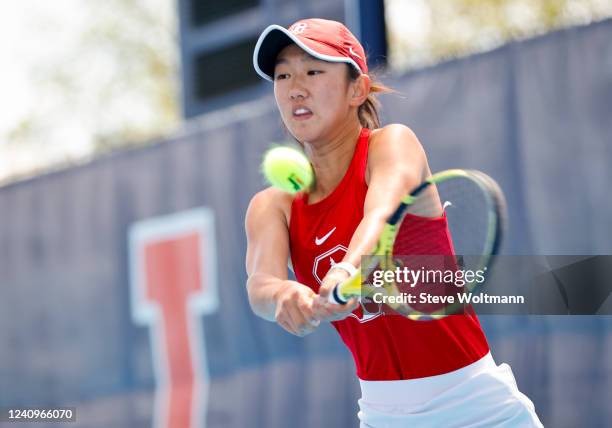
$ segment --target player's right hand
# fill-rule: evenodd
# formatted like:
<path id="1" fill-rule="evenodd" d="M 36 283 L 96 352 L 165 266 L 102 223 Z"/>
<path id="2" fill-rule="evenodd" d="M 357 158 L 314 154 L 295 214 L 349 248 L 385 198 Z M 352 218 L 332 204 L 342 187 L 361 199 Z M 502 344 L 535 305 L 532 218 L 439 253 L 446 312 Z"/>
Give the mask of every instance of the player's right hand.
<path id="1" fill-rule="evenodd" d="M 305 336 L 313 332 L 321 322 L 316 318 L 313 311 L 313 302 L 317 294 L 308 287 L 295 281 L 285 281 L 285 286 L 280 289 L 275 298 L 276 303 L 275 320 L 281 327 L 290 333 L 301 337 Z"/>
<path id="2" fill-rule="evenodd" d="M 349 278 L 349 274 L 345 270 L 332 268 L 325 276 L 319 289 L 319 293 L 315 299 L 313 307 L 314 313 L 317 318 L 323 321 L 338 321 L 344 319 L 356 309 L 358 305 L 358 299 L 354 298 L 350 299 L 346 304 L 340 305 L 329 302 L 329 295 L 337 285 L 345 281 Z"/>

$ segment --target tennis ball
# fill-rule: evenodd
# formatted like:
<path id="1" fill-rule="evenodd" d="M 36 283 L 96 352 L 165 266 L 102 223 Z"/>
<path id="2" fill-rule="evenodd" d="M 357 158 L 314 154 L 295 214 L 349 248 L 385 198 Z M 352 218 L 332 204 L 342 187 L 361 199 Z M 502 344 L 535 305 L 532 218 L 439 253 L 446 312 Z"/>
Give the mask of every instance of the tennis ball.
<path id="1" fill-rule="evenodd" d="M 262 164 L 262 171 L 267 181 L 273 186 L 286 192 L 293 194 L 303 191 L 308 191 L 314 180 L 314 175 L 311 164 L 303 153 L 293 148 L 283 146 L 280 146 L 269 149 L 265 154 Z"/>

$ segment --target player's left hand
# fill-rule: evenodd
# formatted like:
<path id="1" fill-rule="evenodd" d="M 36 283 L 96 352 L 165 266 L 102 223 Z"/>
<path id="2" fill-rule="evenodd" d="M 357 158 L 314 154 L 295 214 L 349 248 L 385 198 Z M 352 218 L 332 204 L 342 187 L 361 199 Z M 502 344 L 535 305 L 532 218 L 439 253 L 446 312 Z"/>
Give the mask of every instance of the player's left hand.
<path id="1" fill-rule="evenodd" d="M 328 301 L 328 296 L 336 285 L 348 279 L 350 275 L 345 270 L 337 268 L 337 269 L 331 268 L 323 280 L 318 295 L 314 300 L 312 309 L 316 318 L 325 321 L 335 321 L 343 319 L 356 309 L 358 305 L 358 298 L 351 298 L 346 304 L 342 305 L 335 304 Z"/>

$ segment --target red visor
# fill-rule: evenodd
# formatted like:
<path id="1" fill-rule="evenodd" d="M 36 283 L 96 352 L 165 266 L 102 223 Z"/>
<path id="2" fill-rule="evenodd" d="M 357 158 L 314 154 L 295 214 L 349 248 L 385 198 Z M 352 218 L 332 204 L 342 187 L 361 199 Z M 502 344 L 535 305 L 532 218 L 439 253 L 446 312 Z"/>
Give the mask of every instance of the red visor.
<path id="1" fill-rule="evenodd" d="M 365 53 L 361 44 L 349 30 L 341 23 L 334 21 L 315 18 L 297 21 L 287 29 L 277 25 L 271 25 L 264 30 L 259 38 L 254 51 L 253 60 L 255 69 L 260 76 L 272 82 L 276 58 L 280 51 L 294 42 L 309 54 L 318 59 L 330 62 L 342 62 L 350 64 L 363 74 L 368 72 Z"/>

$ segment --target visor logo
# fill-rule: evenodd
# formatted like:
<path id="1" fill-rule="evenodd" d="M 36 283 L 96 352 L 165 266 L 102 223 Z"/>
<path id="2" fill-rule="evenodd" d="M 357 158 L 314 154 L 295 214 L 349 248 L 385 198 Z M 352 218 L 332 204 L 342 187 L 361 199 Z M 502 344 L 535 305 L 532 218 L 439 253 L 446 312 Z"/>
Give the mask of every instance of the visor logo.
<path id="1" fill-rule="evenodd" d="M 359 55 L 355 52 L 354 52 L 352 47 L 349 47 L 349 52 L 351 55 L 360 59 L 362 59 L 360 55 Z"/>
<path id="2" fill-rule="evenodd" d="M 302 34 L 307 28 L 307 24 L 302 22 L 303 23 L 297 23 L 290 27 L 289 31 L 293 33 L 294 34 Z"/>

